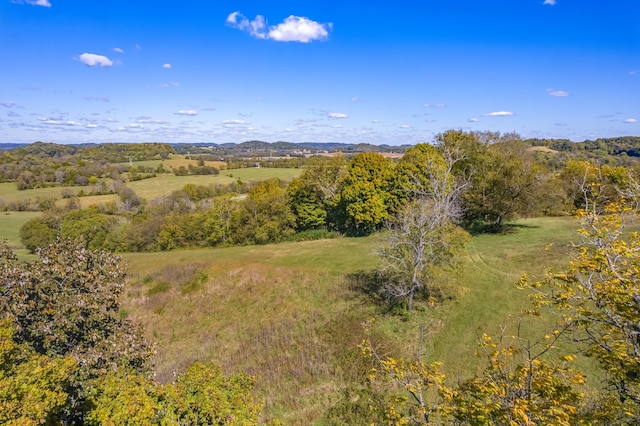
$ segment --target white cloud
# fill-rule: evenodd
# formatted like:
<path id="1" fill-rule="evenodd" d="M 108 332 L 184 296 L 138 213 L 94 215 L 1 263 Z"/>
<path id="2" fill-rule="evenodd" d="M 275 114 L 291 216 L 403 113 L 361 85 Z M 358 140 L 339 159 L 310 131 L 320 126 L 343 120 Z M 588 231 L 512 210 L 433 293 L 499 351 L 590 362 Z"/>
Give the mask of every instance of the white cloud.
<path id="1" fill-rule="evenodd" d="M 633 124 L 638 123 L 638 120 L 633 118 L 628 118 L 623 121 L 624 123 Z"/>
<path id="2" fill-rule="evenodd" d="M 178 115 L 193 116 L 197 115 L 197 111 L 195 110 L 180 110 L 176 112 L 173 114 Z"/>
<path id="3" fill-rule="evenodd" d="M 10 101 L 2 101 L 0 104 L 1 105 L 7 108 L 12 108 L 15 104 L 14 102 Z"/>
<path id="4" fill-rule="evenodd" d="M 164 120 L 156 120 L 150 117 L 146 116 L 141 116 L 136 119 L 136 123 L 143 124 L 166 124 L 168 123 Z"/>
<path id="5" fill-rule="evenodd" d="M 406 124 L 404 124 L 400 126 L 400 128 L 407 129 L 411 128 L 411 126 Z"/>
<path id="6" fill-rule="evenodd" d="M 549 5 L 554 6 L 556 4 L 556 0 L 544 0 L 543 5 Z"/>
<path id="7" fill-rule="evenodd" d="M 423 105 L 426 108 L 433 108 L 431 107 L 438 108 L 443 108 L 447 106 L 446 104 L 441 103 L 435 104 L 431 104 L 427 103 Z"/>
<path id="8" fill-rule="evenodd" d="M 94 124 L 89 124 L 85 126 L 87 127 L 85 128 L 90 128 L 95 129 L 93 128 L 98 128 L 98 125 Z"/>
<path id="9" fill-rule="evenodd" d="M 255 19 L 251 21 L 244 16 L 240 12 L 236 11 L 227 16 L 226 24 L 232 27 L 247 32 L 254 37 L 264 39 L 268 37 L 265 31 L 266 23 L 265 18 L 258 14 Z"/>
<path id="10" fill-rule="evenodd" d="M 498 111 L 496 112 L 492 112 L 484 114 L 483 115 L 483 116 L 490 117 L 497 117 L 512 116 L 514 115 L 513 112 L 507 111 Z"/>
<path id="11" fill-rule="evenodd" d="M 13 3 L 18 4 L 25 4 L 37 6 L 47 7 L 51 7 L 51 3 L 47 0 L 14 0 Z"/>
<path id="12" fill-rule="evenodd" d="M 250 123 L 244 120 L 232 119 L 230 120 L 224 120 L 222 123 L 225 125 L 243 125 L 250 124 Z"/>
<path id="13" fill-rule="evenodd" d="M 170 65 L 172 64 L 166 63 L 162 65 L 162 68 L 169 69 L 173 66 Z"/>
<path id="14" fill-rule="evenodd" d="M 116 47 L 117 48 L 113 48 L 113 51 L 117 53 L 124 54 L 124 53 L 123 49 Z"/>
<path id="15" fill-rule="evenodd" d="M 466 121 L 474 123 L 480 122 L 481 121 L 477 118 L 470 118 Z"/>
<path id="16" fill-rule="evenodd" d="M 283 23 L 271 28 L 269 32 L 269 38 L 278 41 L 294 41 L 306 43 L 315 40 L 325 40 L 328 36 L 328 31 L 333 26 L 330 24 L 321 24 L 304 17 L 298 17 L 292 15 L 285 19 Z"/>
<path id="17" fill-rule="evenodd" d="M 358 102 L 361 100 L 357 97 L 352 97 L 351 100 L 353 102 Z"/>
<path id="18" fill-rule="evenodd" d="M 337 119 L 348 118 L 348 115 L 344 113 L 330 112 L 329 114 L 328 112 L 328 117 L 331 118 Z"/>
<path id="19" fill-rule="evenodd" d="M 316 40 L 324 40 L 328 38 L 329 32 L 332 27 L 331 23 L 322 24 L 307 18 L 292 15 L 288 17 L 280 24 L 267 28 L 266 19 L 262 16 L 258 14 L 254 20 L 248 19 L 238 11 L 229 14 L 225 22 L 230 26 L 239 29 L 248 33 L 255 38 L 286 42 L 292 41 L 306 43 Z"/>
<path id="20" fill-rule="evenodd" d="M 39 117 L 38 119 L 43 122 L 43 124 L 59 126 L 70 126 L 68 127 L 84 126 L 80 123 L 75 121 L 70 120 L 66 120 L 48 119 L 44 117 Z"/>
<path id="21" fill-rule="evenodd" d="M 82 62 L 88 66 L 92 67 L 96 66 L 105 67 L 110 67 L 114 64 L 108 57 L 100 55 L 89 53 L 83 53 L 79 58 L 81 62 Z"/>
<path id="22" fill-rule="evenodd" d="M 125 127 L 129 129 L 142 129 L 144 128 L 143 124 L 135 123 L 130 123 L 132 124 L 127 124 Z"/>
<path id="23" fill-rule="evenodd" d="M 559 90 L 547 89 L 547 93 L 551 96 L 556 97 L 565 97 L 569 96 L 569 93 L 565 91 Z"/>

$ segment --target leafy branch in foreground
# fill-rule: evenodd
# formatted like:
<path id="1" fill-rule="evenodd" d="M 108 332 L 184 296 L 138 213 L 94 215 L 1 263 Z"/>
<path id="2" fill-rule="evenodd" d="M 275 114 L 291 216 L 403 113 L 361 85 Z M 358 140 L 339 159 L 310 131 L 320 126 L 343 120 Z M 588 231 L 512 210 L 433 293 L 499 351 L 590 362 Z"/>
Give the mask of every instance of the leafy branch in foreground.
<path id="1" fill-rule="evenodd" d="M 481 338 L 480 353 L 486 358 L 486 366 L 480 374 L 454 385 L 447 382 L 440 362 L 425 362 L 421 353 L 409 361 L 402 359 L 382 356 L 372 342 L 370 329 L 372 320 L 364 324 L 365 338 L 360 346 L 364 354 L 373 359 L 375 366 L 370 370 L 369 379 L 374 380 L 380 377 L 409 393 L 414 410 L 407 410 L 406 403 L 388 408 L 389 414 L 398 424 L 416 423 L 421 424 L 493 425 L 528 426 L 543 424 L 565 425 L 586 424 L 593 418 L 591 413 L 577 415 L 584 405 L 584 394 L 577 388 L 585 383 L 585 376 L 569 367 L 574 356 L 566 355 L 553 364 L 546 357 L 563 331 L 557 330 L 541 339 L 533 342 L 520 336 L 520 328 L 515 336 L 506 335 L 504 327 L 497 340 L 484 333 Z"/>
<path id="2" fill-rule="evenodd" d="M 534 289 L 534 302 L 538 308 L 546 306 L 556 309 L 559 313 L 561 323 L 571 325 L 574 341 L 583 344 L 586 354 L 594 358 L 607 375 L 608 389 L 616 393 L 627 410 L 636 420 L 640 419 L 640 278 L 640 233 L 626 229 L 636 214 L 622 202 L 613 202 L 605 207 L 601 215 L 594 203 L 578 214 L 584 224 L 581 230 L 582 241 L 574 246 L 576 253 L 566 272 L 549 274 L 544 281 L 533 283 L 524 282 Z"/>
<path id="3" fill-rule="evenodd" d="M 206 424 L 228 424 L 257 425 L 261 406 L 251 395 L 255 378 L 241 374 L 227 378 L 222 375 L 221 369 L 209 363 L 195 362 L 171 384 L 163 385 L 152 380 L 151 361 L 155 347 L 145 339 L 141 328 L 118 317 L 120 298 L 126 282 L 126 273 L 119 257 L 106 252 L 87 249 L 81 240 L 59 240 L 38 252 L 38 260 L 21 263 L 5 243 L 0 243 L 0 423 L 18 425 L 52 424 L 59 425 L 85 424 L 90 425 L 141 424 L 179 425 Z"/>

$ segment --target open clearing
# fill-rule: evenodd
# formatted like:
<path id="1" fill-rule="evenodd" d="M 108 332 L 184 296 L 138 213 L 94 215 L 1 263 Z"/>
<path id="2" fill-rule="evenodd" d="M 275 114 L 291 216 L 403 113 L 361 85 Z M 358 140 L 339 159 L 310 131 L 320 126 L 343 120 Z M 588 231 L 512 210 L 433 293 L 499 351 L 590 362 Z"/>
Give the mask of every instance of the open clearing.
<path id="1" fill-rule="evenodd" d="M 323 411 L 334 402 L 339 390 L 351 381 L 362 380 L 367 367 L 357 347 L 363 336 L 361 323 L 372 317 L 378 318 L 375 325 L 382 347 L 396 355 L 410 356 L 417 349 L 419 328 L 428 327 L 428 360 L 442 360 L 448 377 L 459 378 L 474 373 L 482 364 L 476 355 L 478 335 L 484 332 L 495 335 L 503 324 L 511 334 L 528 304 L 527 293 L 514 285 L 524 273 L 541 278 L 549 266 L 561 268 L 568 263 L 567 242 L 576 237 L 576 219 L 566 217 L 519 220 L 508 234 L 474 236 L 462 260 L 461 272 L 447 283 L 452 298 L 432 309 L 423 308 L 406 317 L 386 313 L 367 296 L 355 290 L 350 276 L 376 267 L 377 259 L 371 254 L 383 235 L 267 245 L 124 255 L 130 266 L 130 282 L 124 311 L 132 319 L 143 323 L 150 337 L 158 342 L 158 379 L 167 380 L 195 359 L 213 360 L 230 372 L 244 371 L 257 376 L 257 393 L 266 401 L 266 416 L 278 416 L 288 424 L 309 424 L 317 420 Z M 533 323 L 523 320 L 526 333 L 534 337 L 548 332 L 549 319 Z"/>
<path id="2" fill-rule="evenodd" d="M 186 184 L 207 186 L 212 185 L 227 185 L 238 181 L 247 182 L 256 182 L 274 178 L 289 182 L 302 174 L 303 169 L 299 168 L 243 168 L 241 169 L 224 170 L 218 175 L 199 175 L 177 176 L 170 174 L 160 174 L 155 177 L 126 183 L 138 196 L 149 201 L 158 197 L 167 195 L 174 191 L 182 189 Z M 76 193 L 82 190 L 86 191 L 88 187 L 78 186 L 42 188 L 31 189 L 19 191 L 15 183 L 11 182 L 0 183 L 0 199 L 6 203 L 32 201 L 52 198 L 61 199 L 63 190 L 70 190 Z M 119 200 L 116 194 L 80 197 L 80 206 L 85 208 L 93 204 L 97 205 Z M 59 203 L 65 203 L 62 199 Z"/>

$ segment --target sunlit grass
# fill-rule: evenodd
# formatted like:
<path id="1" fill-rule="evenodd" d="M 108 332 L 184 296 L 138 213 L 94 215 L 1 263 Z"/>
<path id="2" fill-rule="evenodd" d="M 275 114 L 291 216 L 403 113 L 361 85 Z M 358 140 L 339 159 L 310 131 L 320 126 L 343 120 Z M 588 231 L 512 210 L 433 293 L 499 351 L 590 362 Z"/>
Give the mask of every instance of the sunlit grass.
<path id="1" fill-rule="evenodd" d="M 475 356 L 479 335 L 484 332 L 495 335 L 503 324 L 512 335 L 524 309 L 530 306 L 527 293 L 514 285 L 524 273 L 541 278 L 549 266 L 560 268 L 568 262 L 567 243 L 575 237 L 576 221 L 572 217 L 521 220 L 508 234 L 474 236 L 462 260 L 461 271 L 449 284 L 449 299 L 432 309 L 423 306 L 410 316 L 388 314 L 365 296 L 354 291 L 348 278 L 350 274 L 370 270 L 378 264 L 373 251 L 384 236 L 380 234 L 363 238 L 348 238 L 254 246 L 124 255 L 130 266 L 131 284 L 125 307 L 131 318 L 145 324 L 150 337 L 159 343 L 158 378 L 165 380 L 195 359 L 213 360 L 230 372 L 246 371 L 257 376 L 257 392 L 266 402 L 266 416 L 278 415 L 288 424 L 310 424 L 317 420 L 335 398 L 336 392 L 353 380 L 364 380 L 357 345 L 363 337 L 361 323 L 376 316 L 375 330 L 381 338 L 381 350 L 397 355 L 412 356 L 419 345 L 420 328 L 426 329 L 425 354 L 427 359 L 444 361 L 443 368 L 452 382 L 477 372 L 483 360 Z M 178 282 L 169 289 L 153 290 L 162 280 L 188 268 L 203 270 L 209 279 L 199 290 L 184 295 Z M 524 322 L 524 333 L 533 337 L 545 335 L 553 325 L 550 317 L 536 322 Z"/>
<path id="2" fill-rule="evenodd" d="M 14 250 L 19 257 L 24 258 L 28 258 L 28 251 L 25 249 L 20 241 L 19 232 L 20 229 L 24 223 L 33 218 L 37 217 L 42 213 L 38 212 L 0 212 L 0 241 L 7 240 L 8 245 Z"/>

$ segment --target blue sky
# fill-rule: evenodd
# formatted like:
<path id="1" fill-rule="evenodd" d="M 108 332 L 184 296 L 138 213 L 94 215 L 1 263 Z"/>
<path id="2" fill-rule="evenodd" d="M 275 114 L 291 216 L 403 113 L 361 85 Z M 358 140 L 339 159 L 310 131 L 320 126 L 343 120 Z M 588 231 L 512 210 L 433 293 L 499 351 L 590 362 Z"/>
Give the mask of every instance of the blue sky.
<path id="1" fill-rule="evenodd" d="M 399 145 L 431 141 L 434 135 L 449 129 L 516 132 L 523 137 L 567 138 L 576 141 L 605 137 L 640 135 L 640 0 L 438 0 L 380 2 L 183 0 L 179 2 L 139 0 L 0 0 L 0 142 L 31 142 L 39 140 L 60 143 L 103 142 L 240 142 L 248 140 L 365 143 Z"/>

